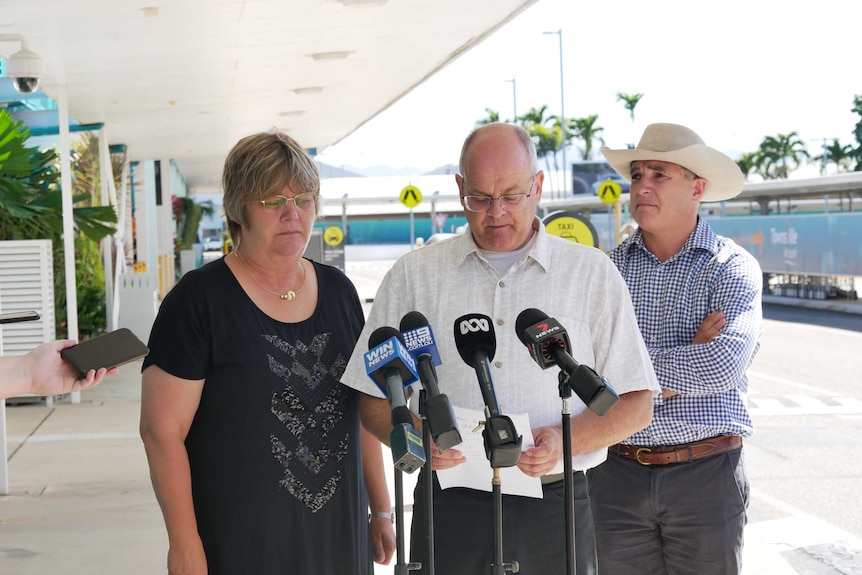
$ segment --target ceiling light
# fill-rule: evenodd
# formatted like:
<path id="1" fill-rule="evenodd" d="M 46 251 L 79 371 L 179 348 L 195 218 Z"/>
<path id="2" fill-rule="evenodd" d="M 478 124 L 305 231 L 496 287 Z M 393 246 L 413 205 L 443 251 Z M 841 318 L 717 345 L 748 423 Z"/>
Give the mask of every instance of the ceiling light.
<path id="1" fill-rule="evenodd" d="M 299 95 L 308 94 L 316 94 L 322 92 L 324 88 L 317 86 L 312 86 L 310 87 L 304 87 L 296 88 L 292 90 L 295 94 Z"/>
<path id="2" fill-rule="evenodd" d="M 159 7 L 146 7 L 140 9 L 145 17 L 157 17 L 159 14 Z"/>
<path id="3" fill-rule="evenodd" d="M 347 7 L 356 6 L 378 6 L 386 4 L 387 0 L 337 0 L 335 1 Z"/>
<path id="4" fill-rule="evenodd" d="M 289 111 L 279 112 L 278 115 L 282 117 L 296 117 L 304 115 L 307 112 L 304 110 L 293 110 Z"/>
<path id="5" fill-rule="evenodd" d="M 316 61 L 323 61 L 342 60 L 347 58 L 353 51 L 331 51 L 329 52 L 321 52 L 310 54 L 309 56 Z"/>

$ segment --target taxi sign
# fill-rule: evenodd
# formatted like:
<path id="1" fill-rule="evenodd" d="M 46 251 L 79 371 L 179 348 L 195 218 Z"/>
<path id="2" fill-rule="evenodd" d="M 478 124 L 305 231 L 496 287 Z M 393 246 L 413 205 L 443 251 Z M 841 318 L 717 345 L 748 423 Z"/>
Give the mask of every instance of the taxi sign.
<path id="1" fill-rule="evenodd" d="M 339 226 L 332 225 L 324 229 L 323 236 L 324 242 L 328 245 L 332 246 L 336 246 L 340 245 L 343 241 L 344 236 L 342 230 Z"/>
<path id="2" fill-rule="evenodd" d="M 611 179 L 600 182 L 597 194 L 603 202 L 611 204 L 617 202 L 622 192 L 622 189 L 619 183 Z"/>
<path id="3" fill-rule="evenodd" d="M 400 200 L 403 205 L 408 208 L 413 208 L 420 204 L 422 200 L 422 195 L 420 191 L 416 186 L 408 185 L 401 190 L 400 196 Z"/>
<path id="4" fill-rule="evenodd" d="M 559 236 L 572 242 L 599 248 L 599 238 L 596 230 L 587 217 L 579 213 L 563 211 L 550 214 L 542 220 L 548 234 Z"/>

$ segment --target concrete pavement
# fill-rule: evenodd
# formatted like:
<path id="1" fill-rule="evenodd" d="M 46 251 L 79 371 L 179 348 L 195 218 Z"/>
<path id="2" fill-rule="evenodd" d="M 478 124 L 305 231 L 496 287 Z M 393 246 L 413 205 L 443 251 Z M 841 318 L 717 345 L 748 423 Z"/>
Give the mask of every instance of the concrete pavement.
<path id="1" fill-rule="evenodd" d="M 167 540 L 162 518 L 151 487 L 145 455 L 138 433 L 140 402 L 140 361 L 121 367 L 120 374 L 81 394 L 81 404 L 70 404 L 66 398 L 49 407 L 44 402 L 7 406 L 7 429 L 11 494 L 0 498 L 0 573 L 14 575 L 165 574 Z M 797 573 L 778 552 L 757 536 L 746 534 L 745 575 Z M 388 269 L 387 262 L 360 262 L 348 265 L 348 274 L 354 281 L 363 301 L 373 299 L 377 284 Z M 405 477 L 405 501 L 408 511 L 412 498 L 412 480 Z M 378 575 L 395 572 L 392 564 L 375 569 Z M 394 485 L 389 468 L 390 488 Z M 409 512 L 404 518 L 409 525 Z"/>

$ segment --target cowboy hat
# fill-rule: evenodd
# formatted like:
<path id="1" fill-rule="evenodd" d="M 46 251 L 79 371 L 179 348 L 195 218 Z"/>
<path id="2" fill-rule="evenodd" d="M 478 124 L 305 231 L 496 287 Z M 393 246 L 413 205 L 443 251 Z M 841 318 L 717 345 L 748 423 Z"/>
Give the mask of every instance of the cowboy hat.
<path id="1" fill-rule="evenodd" d="M 706 189 L 701 201 L 706 202 L 723 201 L 734 197 L 742 191 L 744 177 L 740 169 L 732 159 L 719 151 L 705 145 L 703 141 L 695 132 L 681 125 L 665 123 L 657 123 L 647 126 L 636 148 L 632 149 L 613 150 L 602 146 L 601 151 L 610 165 L 629 182 L 631 181 L 631 162 L 639 160 L 656 160 L 674 163 L 688 169 L 707 181 Z"/>

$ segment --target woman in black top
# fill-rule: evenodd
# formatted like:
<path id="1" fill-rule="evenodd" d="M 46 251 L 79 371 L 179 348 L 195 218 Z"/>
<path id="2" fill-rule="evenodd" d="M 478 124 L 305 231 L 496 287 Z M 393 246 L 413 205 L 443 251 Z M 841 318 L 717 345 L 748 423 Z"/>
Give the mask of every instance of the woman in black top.
<path id="1" fill-rule="evenodd" d="M 368 511 L 390 511 L 380 445 L 361 428 L 356 393 L 338 383 L 365 320 L 355 288 L 340 270 L 302 258 L 318 211 L 319 181 L 314 164 L 297 143 L 284 134 L 272 131 L 240 139 L 226 160 L 223 178 L 225 215 L 236 251 L 184 276 L 163 300 L 151 333 L 143 373 L 141 429 L 156 495 L 163 512 L 169 536 L 169 573 L 341 574 L 372 575 L 372 557 L 387 564 L 394 550 L 394 533 L 388 520 L 369 519 Z"/>

